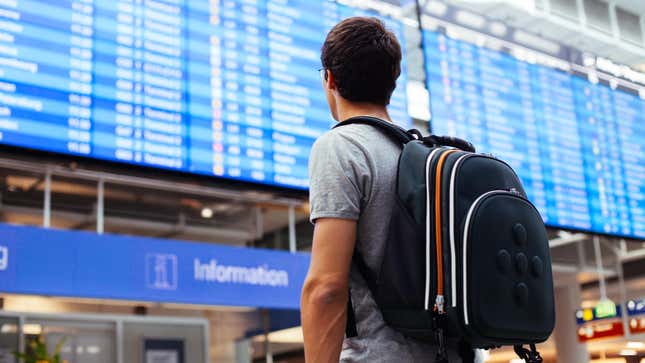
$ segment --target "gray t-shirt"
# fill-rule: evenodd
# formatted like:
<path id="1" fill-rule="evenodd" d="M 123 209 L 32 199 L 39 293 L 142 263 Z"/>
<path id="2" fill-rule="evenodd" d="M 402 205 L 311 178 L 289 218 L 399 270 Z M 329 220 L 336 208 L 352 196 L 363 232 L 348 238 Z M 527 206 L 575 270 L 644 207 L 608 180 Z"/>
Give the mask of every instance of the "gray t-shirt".
<path id="1" fill-rule="evenodd" d="M 358 224 L 356 247 L 370 269 L 376 272 L 382 258 L 389 222 L 394 203 L 397 168 L 401 148 L 373 126 L 353 124 L 331 130 L 319 138 L 313 146 L 309 162 L 311 222 L 323 217 L 357 220 Z M 436 354 L 436 347 L 406 337 L 387 326 L 364 281 L 356 267 L 352 266 L 350 274 L 350 289 L 357 325 L 358 337 L 344 339 L 340 362 L 432 362 Z M 455 362 L 462 361 L 452 351 L 449 358 Z"/>

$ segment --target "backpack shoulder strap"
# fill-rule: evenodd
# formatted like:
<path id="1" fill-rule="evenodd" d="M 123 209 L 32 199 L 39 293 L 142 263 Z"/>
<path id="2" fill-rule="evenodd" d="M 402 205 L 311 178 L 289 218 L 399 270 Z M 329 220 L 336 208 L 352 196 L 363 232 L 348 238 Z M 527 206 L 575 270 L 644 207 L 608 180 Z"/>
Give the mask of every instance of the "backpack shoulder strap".
<path id="1" fill-rule="evenodd" d="M 405 144 L 411 141 L 419 138 L 420 134 L 418 131 L 407 131 L 394 124 L 372 116 L 356 116 L 343 121 L 335 125 L 333 128 L 336 128 L 352 124 L 365 124 L 374 126 L 398 143 Z"/>
<path id="2" fill-rule="evenodd" d="M 411 141 L 418 140 L 429 146 L 448 146 L 457 148 L 464 151 L 475 152 L 474 146 L 470 143 L 464 140 L 450 136 L 442 136 L 432 135 L 425 137 L 422 136 L 421 132 L 415 129 L 406 130 L 394 124 L 372 116 L 356 116 L 343 121 L 335 125 L 334 128 L 352 124 L 365 124 L 373 126 L 377 128 L 398 143 L 402 144 L 406 144 Z"/>

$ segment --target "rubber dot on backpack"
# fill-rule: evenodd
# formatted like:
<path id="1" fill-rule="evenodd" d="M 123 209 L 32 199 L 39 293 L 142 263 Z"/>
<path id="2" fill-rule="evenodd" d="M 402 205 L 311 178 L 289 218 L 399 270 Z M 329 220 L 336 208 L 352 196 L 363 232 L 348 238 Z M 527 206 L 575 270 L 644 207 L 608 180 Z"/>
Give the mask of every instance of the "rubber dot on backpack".
<path id="1" fill-rule="evenodd" d="M 542 275 L 544 267 L 543 261 L 537 256 L 533 256 L 531 260 L 531 274 L 536 278 L 540 278 Z"/>
<path id="2" fill-rule="evenodd" d="M 515 255 L 515 268 L 518 274 L 523 275 L 527 272 L 528 268 L 528 259 L 526 255 L 524 253 L 520 252 Z"/>
<path id="3" fill-rule="evenodd" d="M 513 237 L 514 241 L 517 245 L 522 246 L 526 244 L 527 238 L 527 233 L 525 227 L 520 223 L 516 223 L 512 228 Z"/>
<path id="4" fill-rule="evenodd" d="M 515 300 L 518 305 L 523 306 L 527 304 L 529 295 L 528 287 L 525 283 L 521 282 L 515 286 L 514 291 L 514 296 Z"/>
<path id="5" fill-rule="evenodd" d="M 506 274 L 510 272 L 512 263 L 511 262 L 511 256 L 510 254 L 507 250 L 503 249 L 497 253 L 496 262 L 497 262 L 497 266 L 500 272 Z"/>

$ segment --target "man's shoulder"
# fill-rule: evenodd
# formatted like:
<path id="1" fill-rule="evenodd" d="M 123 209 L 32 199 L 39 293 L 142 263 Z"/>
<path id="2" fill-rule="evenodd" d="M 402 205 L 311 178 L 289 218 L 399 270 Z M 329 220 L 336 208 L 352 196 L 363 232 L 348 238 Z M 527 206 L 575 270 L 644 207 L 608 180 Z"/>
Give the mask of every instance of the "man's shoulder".
<path id="1" fill-rule="evenodd" d="M 376 127 L 364 124 L 350 124 L 331 129 L 318 138 L 314 144 L 314 148 L 330 147 L 342 145 L 355 147 L 361 149 L 365 152 L 369 152 L 373 148 L 378 148 L 384 145 L 394 144 L 385 134 Z"/>
<path id="2" fill-rule="evenodd" d="M 326 132 L 316 140 L 312 148 L 312 154 L 317 153 L 327 153 L 332 152 L 336 153 L 340 152 L 344 153 L 356 148 L 363 149 L 364 147 L 364 141 L 362 136 L 361 138 L 361 130 L 364 126 L 368 127 L 370 126 L 353 124 L 340 127 L 334 128 Z"/>
<path id="3" fill-rule="evenodd" d="M 363 124 L 351 124 L 347 125 L 344 125 L 340 127 L 335 127 L 329 130 L 317 139 L 320 140 L 324 140 L 328 139 L 333 140 L 341 140 L 345 139 L 349 141 L 353 139 L 356 136 L 363 134 L 365 130 L 373 128 L 372 126 Z"/>

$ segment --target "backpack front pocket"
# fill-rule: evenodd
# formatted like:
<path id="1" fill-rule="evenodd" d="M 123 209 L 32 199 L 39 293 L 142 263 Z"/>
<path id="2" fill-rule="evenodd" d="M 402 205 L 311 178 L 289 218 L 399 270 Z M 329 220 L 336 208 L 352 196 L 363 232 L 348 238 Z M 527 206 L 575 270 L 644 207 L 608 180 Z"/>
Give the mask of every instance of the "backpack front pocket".
<path id="1" fill-rule="evenodd" d="M 467 214 L 463 229 L 461 278 L 463 286 L 461 299 L 464 325 L 482 339 L 490 339 L 498 342 L 505 341 L 509 343 L 546 340 L 553 329 L 555 317 L 553 298 L 553 291 L 548 240 L 541 217 L 533 205 L 517 193 L 506 191 L 491 191 L 480 196 L 472 205 Z"/>

